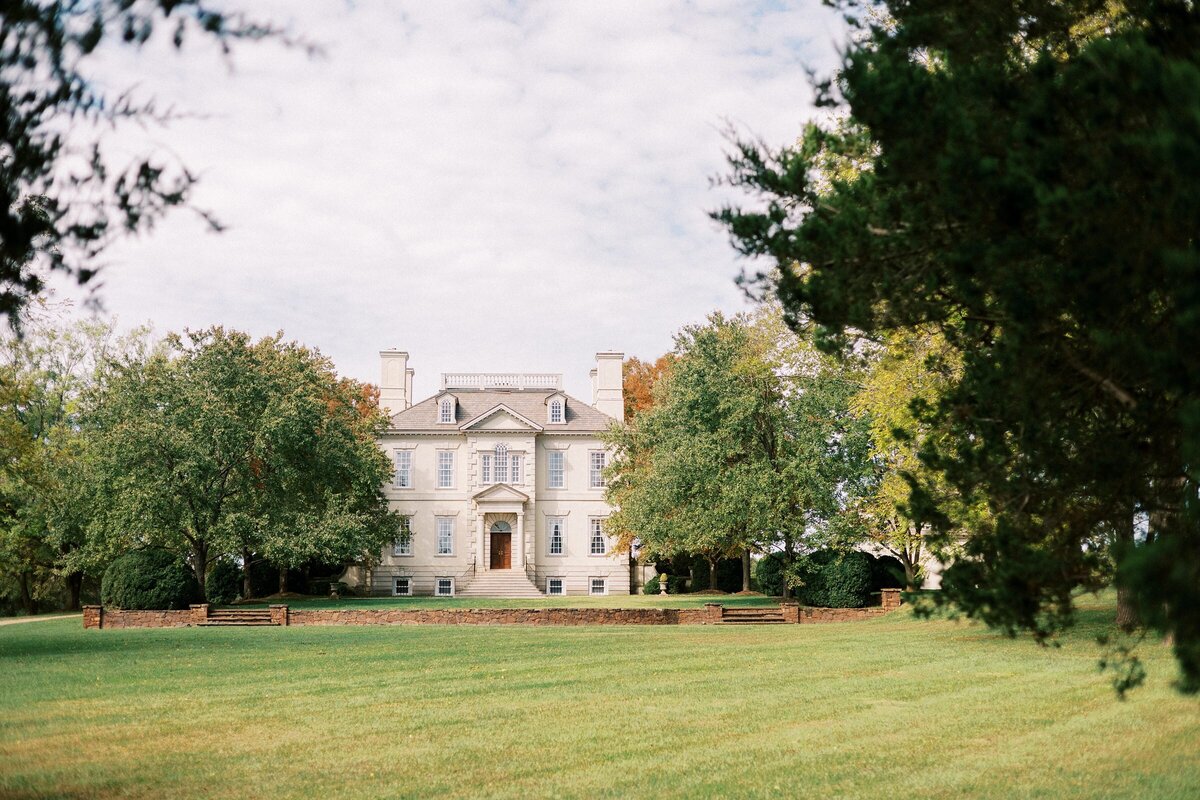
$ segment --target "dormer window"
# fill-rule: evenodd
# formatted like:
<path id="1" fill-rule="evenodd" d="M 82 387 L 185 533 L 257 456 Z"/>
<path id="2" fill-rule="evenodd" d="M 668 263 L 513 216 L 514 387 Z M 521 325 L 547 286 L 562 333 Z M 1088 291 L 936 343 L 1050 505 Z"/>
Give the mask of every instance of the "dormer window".
<path id="1" fill-rule="evenodd" d="M 455 422 L 455 401 L 453 397 L 445 397 L 440 400 L 439 407 L 439 423 L 444 424 L 449 424 Z"/>
<path id="2" fill-rule="evenodd" d="M 564 424 L 566 421 L 566 397 L 559 391 L 548 396 L 545 402 L 547 409 L 547 415 L 546 419 L 549 424 Z"/>

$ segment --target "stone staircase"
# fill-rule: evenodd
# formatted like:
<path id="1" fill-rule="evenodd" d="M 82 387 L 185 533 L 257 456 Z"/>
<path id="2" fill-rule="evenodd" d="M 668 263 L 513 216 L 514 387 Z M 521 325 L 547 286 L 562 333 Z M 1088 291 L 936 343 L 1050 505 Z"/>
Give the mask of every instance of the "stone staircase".
<path id="1" fill-rule="evenodd" d="M 779 608 L 761 607 L 733 608 L 723 607 L 721 624 L 786 624 L 782 612 Z"/>
<path id="2" fill-rule="evenodd" d="M 544 596 L 528 578 L 523 570 L 510 569 L 506 570 L 490 570 L 477 572 L 475 576 L 465 588 L 456 592 L 457 597 L 466 597 L 539 598 Z"/>
<path id="3" fill-rule="evenodd" d="M 200 626 L 214 627 L 223 626 L 236 626 L 240 627 L 259 626 L 273 626 L 279 624 L 272 621 L 270 608 L 245 608 L 243 609 L 210 609 L 208 619 L 204 622 L 196 623 Z"/>

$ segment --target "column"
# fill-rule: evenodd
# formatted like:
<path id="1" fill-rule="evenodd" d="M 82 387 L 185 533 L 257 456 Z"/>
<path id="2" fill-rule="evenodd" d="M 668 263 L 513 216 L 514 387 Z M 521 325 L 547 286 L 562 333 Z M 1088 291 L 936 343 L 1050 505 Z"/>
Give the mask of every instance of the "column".
<path id="1" fill-rule="evenodd" d="M 517 521 L 516 540 L 519 544 L 520 554 L 520 559 L 519 566 L 524 569 L 526 561 L 526 552 L 524 528 L 524 512 L 519 510 L 517 513 Z"/>

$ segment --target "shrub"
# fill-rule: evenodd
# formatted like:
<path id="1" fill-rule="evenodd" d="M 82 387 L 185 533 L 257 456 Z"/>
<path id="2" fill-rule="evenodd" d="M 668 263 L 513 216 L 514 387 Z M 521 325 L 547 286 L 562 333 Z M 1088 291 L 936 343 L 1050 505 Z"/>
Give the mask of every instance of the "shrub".
<path id="1" fill-rule="evenodd" d="M 757 561 L 754 566 L 754 584 L 759 592 L 772 596 L 782 596 L 784 587 L 784 575 L 785 563 L 783 555 L 779 553 L 770 553 Z"/>
<path id="2" fill-rule="evenodd" d="M 219 559 L 211 568 L 206 580 L 206 592 L 209 602 L 215 604 L 230 604 L 240 596 L 242 585 L 242 571 L 239 565 L 229 559 Z"/>
<path id="3" fill-rule="evenodd" d="M 868 554 L 856 551 L 845 553 L 829 550 L 821 550 L 797 559 L 791 574 L 804 584 L 797 588 L 797 594 L 801 603 L 811 606 L 837 608 L 851 608 L 866 606 L 870 598 L 872 582 L 872 558 Z"/>
<path id="4" fill-rule="evenodd" d="M 101 587 L 101 602 L 107 606 L 125 609 L 182 609 L 193 603 L 204 602 L 192 572 L 179 560 L 167 551 L 151 549 L 131 552 L 115 559 L 105 572 Z"/>
<path id="5" fill-rule="evenodd" d="M 905 573 L 903 565 L 897 558 L 887 555 L 883 555 L 874 559 L 872 566 L 872 591 L 876 592 L 884 588 L 905 588 Z"/>
<path id="6" fill-rule="evenodd" d="M 685 592 L 686 583 L 686 579 L 681 576 L 669 576 L 668 581 L 668 594 L 680 594 Z M 650 595 L 659 594 L 661 582 L 660 579 L 663 576 L 657 575 L 645 582 L 643 586 L 643 594 Z"/>

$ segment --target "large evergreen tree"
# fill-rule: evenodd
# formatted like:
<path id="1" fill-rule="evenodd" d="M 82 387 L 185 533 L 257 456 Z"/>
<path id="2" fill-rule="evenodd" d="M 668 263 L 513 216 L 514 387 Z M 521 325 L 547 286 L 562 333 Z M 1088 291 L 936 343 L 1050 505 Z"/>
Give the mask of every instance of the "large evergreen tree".
<path id="1" fill-rule="evenodd" d="M 945 574 L 946 597 L 992 625 L 1048 637 L 1072 621 L 1072 592 L 1108 580 L 1093 544 L 1105 530 L 1129 530 L 1134 513 L 1149 515 L 1149 533 L 1117 550 L 1117 576 L 1146 624 L 1172 636 L 1186 691 L 1200 691 L 1200 452 L 1200 259 L 1196 239 L 1200 225 L 1200 8 L 1179 0 L 1133 0 L 1119 5 L 1092 0 L 958 3 L 951 0 L 903 0 L 889 5 L 891 20 L 872 22 L 862 3 L 841 4 L 861 30 L 825 100 L 845 104 L 852 124 L 832 133 L 810 127 L 798 146 L 773 152 L 745 143 L 734 154 L 732 180 L 759 196 L 762 205 L 720 212 L 743 253 L 769 257 L 780 272 L 777 291 L 793 318 L 811 318 L 822 326 L 827 346 L 837 347 L 848 330 L 872 332 L 929 326 L 962 355 L 962 375 L 926 416 L 945 433 L 925 448 L 924 459 L 961 492 L 983 491 L 993 516 L 966 540 L 965 552 Z M 816 176 L 828 153 L 867 157 L 856 179 L 817 186 Z M 912 504 L 938 519 L 936 497 L 918 487 Z"/>

